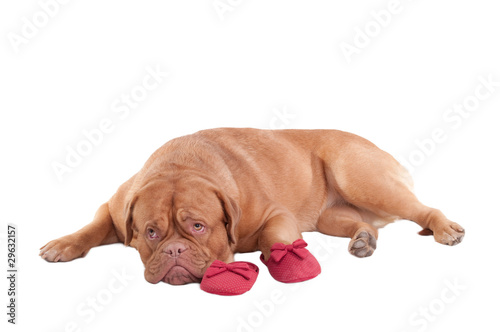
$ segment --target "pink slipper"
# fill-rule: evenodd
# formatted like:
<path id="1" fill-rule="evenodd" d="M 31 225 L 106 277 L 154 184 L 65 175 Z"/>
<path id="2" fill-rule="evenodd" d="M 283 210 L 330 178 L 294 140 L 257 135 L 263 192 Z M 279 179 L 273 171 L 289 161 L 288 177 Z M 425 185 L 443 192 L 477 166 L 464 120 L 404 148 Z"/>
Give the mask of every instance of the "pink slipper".
<path id="1" fill-rule="evenodd" d="M 272 277 L 281 282 L 288 283 L 299 282 L 311 279 L 320 274 L 321 268 L 318 262 L 312 254 L 306 249 L 307 244 L 303 239 L 299 239 L 288 245 L 281 243 L 275 243 L 271 248 L 271 254 L 269 260 L 266 262 L 262 253 L 260 257 L 261 261 L 267 266 Z"/>
<path id="2" fill-rule="evenodd" d="M 200 287 L 203 290 L 209 293 L 220 295 L 239 295 L 244 293 L 251 289 L 257 278 L 259 270 L 257 266 L 248 262 L 235 262 L 227 264 L 216 259 L 206 271 L 201 282 Z"/>

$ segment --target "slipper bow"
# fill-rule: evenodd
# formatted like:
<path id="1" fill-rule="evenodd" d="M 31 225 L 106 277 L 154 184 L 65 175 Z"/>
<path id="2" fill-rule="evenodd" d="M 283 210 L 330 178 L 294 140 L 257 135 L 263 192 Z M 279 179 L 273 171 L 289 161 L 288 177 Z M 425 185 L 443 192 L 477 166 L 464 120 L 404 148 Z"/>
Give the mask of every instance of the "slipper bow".
<path id="1" fill-rule="evenodd" d="M 203 290 L 209 293 L 220 295 L 239 295 L 244 293 L 251 289 L 257 278 L 259 270 L 257 266 L 248 262 L 235 262 L 227 264 L 219 260 L 215 260 L 206 271 L 201 282 L 200 287 Z"/>
<path id="2" fill-rule="evenodd" d="M 272 277 L 278 281 L 286 283 L 300 282 L 314 278 L 321 272 L 321 267 L 313 255 L 306 249 L 307 244 L 303 239 L 299 239 L 290 244 L 286 245 L 281 243 L 272 244 L 270 258 L 265 262 L 263 253 L 260 257 L 261 261 L 267 266 Z"/>

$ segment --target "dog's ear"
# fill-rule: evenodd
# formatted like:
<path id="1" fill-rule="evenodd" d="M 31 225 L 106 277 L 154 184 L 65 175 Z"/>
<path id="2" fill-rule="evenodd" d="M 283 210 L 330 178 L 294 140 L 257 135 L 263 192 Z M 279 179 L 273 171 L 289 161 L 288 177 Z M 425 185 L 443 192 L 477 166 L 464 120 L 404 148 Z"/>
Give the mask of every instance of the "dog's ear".
<path id="1" fill-rule="evenodd" d="M 126 227 L 126 231 L 124 244 L 129 247 L 131 240 L 132 242 L 133 234 L 133 217 L 132 219 L 133 209 L 134 205 L 137 200 L 138 196 L 134 195 L 128 202 L 126 205 L 124 212 L 124 218 Z"/>
<path id="2" fill-rule="evenodd" d="M 224 213 L 225 220 L 227 233 L 229 241 L 234 244 L 236 243 L 236 227 L 240 219 L 241 215 L 241 210 L 235 200 L 220 191 L 216 191 L 217 196 L 221 203 Z"/>

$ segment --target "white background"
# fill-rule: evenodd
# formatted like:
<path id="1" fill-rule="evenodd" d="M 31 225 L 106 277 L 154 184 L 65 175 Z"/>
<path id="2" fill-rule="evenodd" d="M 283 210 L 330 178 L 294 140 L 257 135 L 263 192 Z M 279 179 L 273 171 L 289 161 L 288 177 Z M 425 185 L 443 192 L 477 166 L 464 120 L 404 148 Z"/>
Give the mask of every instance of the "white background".
<path id="1" fill-rule="evenodd" d="M 0 284 L 1 326 L 11 331 L 129 331 L 133 330 L 208 331 L 452 331 L 491 330 L 497 323 L 499 290 L 498 249 L 499 126 L 500 86 L 482 100 L 468 117 L 454 123 L 443 119 L 448 109 L 467 100 L 472 102 L 481 77 L 500 82 L 499 8 L 493 1 L 400 1 L 398 12 L 378 31 L 372 13 L 387 9 L 390 1 L 220 1 L 232 7 L 221 16 L 211 1 L 86 1 L 61 3 L 46 23 L 38 1 L 11 1 L 0 4 L 0 54 L 1 230 L 1 269 L 6 272 L 6 223 L 18 224 L 18 325 L 6 324 L 7 283 L 5 277 Z M 240 127 L 333 128 L 353 132 L 369 139 L 401 160 L 413 157 L 418 163 L 413 172 L 417 194 L 424 203 L 439 209 L 466 228 L 465 242 L 454 248 L 435 243 L 432 237 L 418 237 L 419 226 L 402 220 L 380 231 L 377 251 L 371 258 L 357 259 L 347 252 L 348 239 L 335 239 L 319 234 L 304 234 L 322 265 L 322 275 L 298 286 L 281 284 L 272 279 L 254 252 L 236 258 L 257 263 L 262 270 L 253 289 L 240 297 L 221 297 L 202 292 L 197 284 L 177 287 L 165 284 L 151 285 L 144 280 L 142 263 L 136 250 L 117 245 L 92 249 L 86 258 L 63 264 L 49 264 L 38 257 L 38 249 L 50 240 L 72 232 L 90 222 L 99 205 L 107 200 L 122 182 L 138 171 L 150 154 L 167 140 L 202 129 L 225 126 Z M 114 128 L 60 181 L 53 170 L 53 162 L 65 163 L 68 147 L 75 149 L 85 138 L 83 132 L 97 128 L 103 119 L 111 119 Z M 146 67 L 162 69 L 170 75 L 126 116 L 112 110 L 115 101 L 140 86 L 147 74 Z M 341 50 L 342 42 L 354 45 L 354 39 L 368 25 L 373 36 L 348 62 Z M 21 36 L 34 15 L 43 26 L 16 48 L 11 41 L 14 35 Z M 433 145 L 428 142 L 434 130 L 441 130 L 446 139 Z M 99 309 L 89 309 L 87 302 L 91 297 L 100 299 Z M 122 287 L 114 275 L 124 273 L 130 280 Z M 426 142 L 427 155 L 420 151 L 416 141 Z"/>

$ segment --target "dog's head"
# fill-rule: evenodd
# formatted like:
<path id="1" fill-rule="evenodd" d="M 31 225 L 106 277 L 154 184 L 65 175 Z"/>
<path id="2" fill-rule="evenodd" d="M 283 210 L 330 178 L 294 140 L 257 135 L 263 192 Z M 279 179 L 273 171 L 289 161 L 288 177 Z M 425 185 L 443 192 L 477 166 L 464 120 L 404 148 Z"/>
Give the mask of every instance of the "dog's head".
<path id="1" fill-rule="evenodd" d="M 126 232 L 125 245 L 133 244 L 137 249 L 145 266 L 145 277 L 148 282 L 155 283 L 162 281 L 171 284 L 179 285 L 194 282 L 200 282 L 206 270 L 215 259 L 230 262 L 233 258 L 231 247 L 235 242 L 235 229 L 240 217 L 240 210 L 234 200 L 228 197 L 213 184 L 203 178 L 185 179 L 173 182 L 162 178 L 158 178 L 149 182 L 137 191 L 128 202 L 125 210 Z"/>

